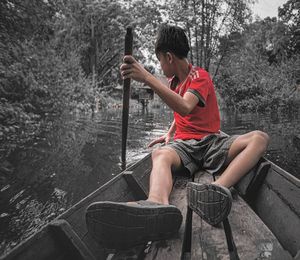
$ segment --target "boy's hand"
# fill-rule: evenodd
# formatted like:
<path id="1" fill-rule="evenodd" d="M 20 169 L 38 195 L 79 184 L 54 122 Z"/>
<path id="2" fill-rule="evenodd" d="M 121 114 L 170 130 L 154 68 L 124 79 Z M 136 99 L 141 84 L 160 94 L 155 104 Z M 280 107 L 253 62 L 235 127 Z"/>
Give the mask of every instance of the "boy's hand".
<path id="1" fill-rule="evenodd" d="M 148 76 L 151 75 L 144 67 L 135 60 L 133 56 L 128 55 L 123 57 L 123 63 L 120 68 L 123 79 L 130 78 L 139 82 L 145 83 Z"/>
<path id="2" fill-rule="evenodd" d="M 168 144 L 170 142 L 171 136 L 169 133 L 166 133 L 166 134 L 153 141 L 149 143 L 148 148 L 149 148 L 153 146 L 158 143 L 163 143 Z"/>

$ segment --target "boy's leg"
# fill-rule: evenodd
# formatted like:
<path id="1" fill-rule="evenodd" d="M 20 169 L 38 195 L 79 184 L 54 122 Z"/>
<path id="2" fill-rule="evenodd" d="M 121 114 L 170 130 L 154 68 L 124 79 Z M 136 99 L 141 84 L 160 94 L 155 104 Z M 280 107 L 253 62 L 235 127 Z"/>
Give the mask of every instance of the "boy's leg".
<path id="1" fill-rule="evenodd" d="M 221 176 L 214 182 L 210 184 L 189 183 L 187 187 L 188 193 L 188 202 L 190 207 L 201 217 L 207 222 L 212 225 L 216 225 L 225 219 L 230 212 L 232 200 L 230 191 L 227 189 L 236 183 L 255 166 L 266 150 L 269 142 L 269 138 L 268 135 L 260 131 L 254 131 L 240 136 L 235 139 L 229 149 L 226 162 L 225 162 L 228 166 Z"/>
<path id="2" fill-rule="evenodd" d="M 111 202 L 101 201 L 90 204 L 86 212 L 86 216 L 87 228 L 89 232 L 96 240 L 107 248 L 124 249 L 151 241 L 167 239 L 174 235 L 180 227 L 182 220 L 182 215 L 179 209 L 172 205 L 169 205 L 169 197 L 172 187 L 172 177 L 171 170 L 180 167 L 181 161 L 176 152 L 170 148 L 161 148 L 153 151 L 152 156 L 152 161 L 153 165 L 150 180 L 150 189 L 149 196 L 147 201 L 140 201 L 127 203 L 125 202 Z"/>
<path id="3" fill-rule="evenodd" d="M 237 137 L 233 142 L 228 152 L 226 163 L 228 165 L 226 169 L 223 173 L 214 183 L 228 188 L 235 184 L 256 165 L 259 160 L 263 155 L 267 149 L 269 138 L 267 134 L 263 132 L 259 131 L 254 131 Z"/>
<path id="4" fill-rule="evenodd" d="M 172 189 L 173 182 L 172 179 L 172 175 L 171 170 L 175 170 L 180 168 L 181 164 L 181 160 L 178 154 L 174 150 L 170 148 L 165 147 L 157 149 L 152 152 L 152 164 L 153 164 L 151 173 L 150 178 L 150 182 L 149 195 L 148 200 L 151 201 L 163 204 L 169 204 L 169 196 Z"/>

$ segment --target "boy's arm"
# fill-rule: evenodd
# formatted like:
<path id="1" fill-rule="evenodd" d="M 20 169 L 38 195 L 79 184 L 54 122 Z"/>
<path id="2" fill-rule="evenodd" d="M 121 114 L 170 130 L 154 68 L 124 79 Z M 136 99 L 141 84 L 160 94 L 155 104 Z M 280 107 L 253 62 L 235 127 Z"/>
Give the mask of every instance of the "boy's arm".
<path id="1" fill-rule="evenodd" d="M 176 124 L 174 119 L 168 131 L 165 135 L 162 136 L 157 139 L 156 139 L 149 143 L 148 147 L 151 147 L 158 143 L 163 143 L 168 144 L 170 140 L 173 136 L 176 130 Z"/>
<path id="2" fill-rule="evenodd" d="M 125 63 L 121 65 L 121 72 L 124 79 L 131 78 L 139 82 L 143 82 L 152 88 L 152 90 L 156 92 L 165 103 L 174 111 L 178 113 L 182 116 L 188 115 L 194 108 L 198 104 L 199 100 L 197 96 L 190 92 L 186 92 L 183 97 L 166 87 L 161 81 L 156 78 L 150 73 L 144 69 L 142 65 L 137 62 L 132 56 L 125 56 L 124 61 Z"/>
<path id="3" fill-rule="evenodd" d="M 174 134 L 176 130 L 176 124 L 175 119 L 174 119 L 168 131 L 168 134 L 172 137 Z"/>

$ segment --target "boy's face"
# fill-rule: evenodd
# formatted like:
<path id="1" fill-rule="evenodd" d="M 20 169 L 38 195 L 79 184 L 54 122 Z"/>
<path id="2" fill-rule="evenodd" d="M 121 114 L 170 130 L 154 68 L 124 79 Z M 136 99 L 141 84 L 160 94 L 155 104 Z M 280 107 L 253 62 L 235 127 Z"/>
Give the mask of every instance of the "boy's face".
<path id="1" fill-rule="evenodd" d="M 168 52 L 167 53 L 163 53 L 161 52 L 157 54 L 157 57 L 160 63 L 161 68 L 164 74 L 167 78 L 170 78 L 174 76 L 174 73 L 172 69 L 172 54 Z"/>

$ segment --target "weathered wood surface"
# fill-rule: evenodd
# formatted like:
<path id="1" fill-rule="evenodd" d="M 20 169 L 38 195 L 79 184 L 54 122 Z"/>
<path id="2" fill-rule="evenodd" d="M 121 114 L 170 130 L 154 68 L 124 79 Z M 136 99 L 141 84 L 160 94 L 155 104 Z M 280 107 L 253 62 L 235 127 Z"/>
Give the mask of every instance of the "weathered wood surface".
<path id="1" fill-rule="evenodd" d="M 276 236 L 286 250 L 288 250 L 294 257 L 300 250 L 300 180 L 286 172 L 277 166 L 273 164 L 261 188 L 258 192 L 253 207 L 257 214 L 272 231 Z"/>
<path id="2" fill-rule="evenodd" d="M 134 195 L 122 175 L 119 175 L 75 205 L 63 214 L 58 217 L 58 219 L 63 219 L 67 221 L 83 243 L 96 259 L 105 259 L 108 253 L 105 249 L 100 246 L 90 237 L 87 231 L 85 219 L 85 213 L 86 209 L 90 203 L 101 200 L 126 201 L 134 200 Z M 0 259 L 66 259 L 63 257 L 66 252 L 64 252 L 65 249 L 57 246 L 57 241 L 56 237 L 52 235 L 47 227 L 42 230 L 23 242 L 7 255 L 1 256 Z M 20 255 L 20 258 L 16 258 L 16 254 Z"/>
<path id="3" fill-rule="evenodd" d="M 241 197 L 237 196 L 233 203 L 231 212 L 229 216 L 229 220 L 232 230 L 233 237 L 235 242 L 240 259 L 287 259 L 285 260 L 292 259 L 289 253 L 284 250 L 274 235 L 262 221 L 255 213 L 245 202 Z"/>
<path id="4" fill-rule="evenodd" d="M 258 164 L 247 174 L 235 185 L 235 187 L 238 191 L 240 195 L 245 196 L 251 196 L 251 198 L 255 198 L 255 196 L 260 188 L 266 177 L 271 166 L 270 162 L 265 160 L 263 157 Z"/>
<path id="5" fill-rule="evenodd" d="M 60 217 L 68 221 L 78 235 L 97 259 L 104 259 L 107 254 L 106 250 L 104 249 L 92 239 L 88 233 L 85 220 L 85 213 L 86 209 L 90 203 L 97 201 L 130 201 L 134 200 L 134 195 L 123 177 L 119 177 L 121 178 L 117 178 L 108 185 L 102 187 L 100 191 L 90 195 L 83 203 L 79 202 L 70 212 L 71 214 L 66 213 L 66 216 L 63 215 Z"/>
<path id="6" fill-rule="evenodd" d="M 232 230 L 233 238 L 235 242 L 240 259 L 291 259 L 290 255 L 282 247 L 274 235 L 245 202 L 245 201 L 236 194 L 229 218 Z M 226 236 L 222 225 L 219 227 L 214 227 L 201 220 L 201 218 L 193 213 L 192 228 L 192 232 L 191 259 L 230 259 L 226 240 Z M 184 227 L 187 223 L 185 218 L 179 232 L 178 237 L 169 240 L 156 242 L 146 249 L 146 253 L 143 258 L 149 260 L 156 259 L 180 259 L 182 254 L 182 247 L 184 235 Z M 186 191 L 185 187 L 187 182 L 191 181 L 185 177 L 177 177 L 170 198 L 170 202 L 179 208 L 185 217 L 187 210 Z M 212 181 L 212 177 L 208 174 L 200 171 L 196 174 L 195 181 L 202 183 L 208 183 Z M 141 259 L 136 256 L 131 255 L 133 259 Z M 114 257 L 110 259 L 126 259 Z M 144 248 L 140 248 L 142 251 Z"/>
<path id="7" fill-rule="evenodd" d="M 75 205 L 66 212 L 59 217 L 59 218 L 67 220 L 73 228 L 74 230 L 83 241 L 94 256 L 98 259 L 106 259 L 110 252 L 109 252 L 103 248 L 88 234 L 86 226 L 85 217 L 85 213 L 86 209 L 90 203 L 97 201 L 118 201 L 122 202 L 131 201 L 144 198 L 136 197 L 137 195 L 133 188 L 122 174 L 117 176 Z M 126 172 L 132 174 L 137 182 L 143 186 L 147 193 L 146 186 L 149 181 L 149 171 L 151 163 L 150 154 L 137 163 L 128 168 Z"/>
<path id="8" fill-rule="evenodd" d="M 83 242 L 74 231 L 67 221 L 63 220 L 56 220 L 51 222 L 48 226 L 50 231 L 55 239 L 56 244 L 63 248 L 65 252 L 68 252 L 68 254 L 63 254 L 62 260 L 63 259 L 72 259 L 83 260 L 81 259 L 88 260 L 95 260 L 94 256 L 92 254 Z"/>
<path id="9" fill-rule="evenodd" d="M 137 198 L 136 200 L 146 199 L 148 191 L 145 190 L 139 183 L 139 182 L 134 176 L 132 171 L 126 171 L 122 173 L 129 187 L 131 188 L 135 198 Z"/>
<path id="10" fill-rule="evenodd" d="M 95 260 L 94 256 L 91 253 L 86 246 L 65 220 L 56 220 L 47 225 L 34 236 L 33 236 L 20 245 L 10 254 L 4 258 L 0 257 L 0 259 L 13 260 L 51 259 L 64 260 L 72 259 L 77 260 Z"/>
<path id="11" fill-rule="evenodd" d="M 192 245 L 191 258 L 194 259 L 229 259 L 225 233 L 222 227 L 214 227 L 208 224 L 204 221 L 196 214 L 194 212 L 193 217 L 192 240 Z M 194 181 L 200 183 L 208 183 L 212 182 L 212 176 L 202 171 L 201 171 L 196 174 Z"/>
<path id="12" fill-rule="evenodd" d="M 35 236 L 25 242 L 21 244 L 16 248 L 9 254 L 4 256 L 1 256 L 0 259 L 11 260 L 22 260 L 39 259 L 37 258 L 44 259 L 59 259 L 62 254 L 64 253 L 62 249 L 55 244 L 55 238 L 51 236 L 50 231 L 46 228 L 42 229 L 42 230 L 35 234 Z M 45 250 L 41 250 L 42 247 Z"/>
<path id="13" fill-rule="evenodd" d="M 132 173 L 136 181 L 144 192 L 147 196 L 149 192 L 149 180 L 150 172 L 152 168 L 152 164 L 151 155 L 149 154 L 143 159 L 143 163 L 137 163 L 134 168 L 134 170 Z M 143 199 L 138 197 L 137 197 L 136 199 Z"/>
<path id="14" fill-rule="evenodd" d="M 232 208 L 228 218 L 231 226 L 233 238 L 236 246 L 238 254 L 241 259 L 291 259 L 291 257 L 282 247 L 274 235 L 262 221 L 246 203 L 243 199 L 236 194 L 233 201 Z M 209 225 L 194 214 L 193 221 L 192 254 L 192 259 L 230 259 L 229 256 L 225 233 L 222 227 L 213 227 Z M 197 174 L 194 182 L 207 183 L 212 182 L 212 177 L 208 174 L 204 172 Z"/>

